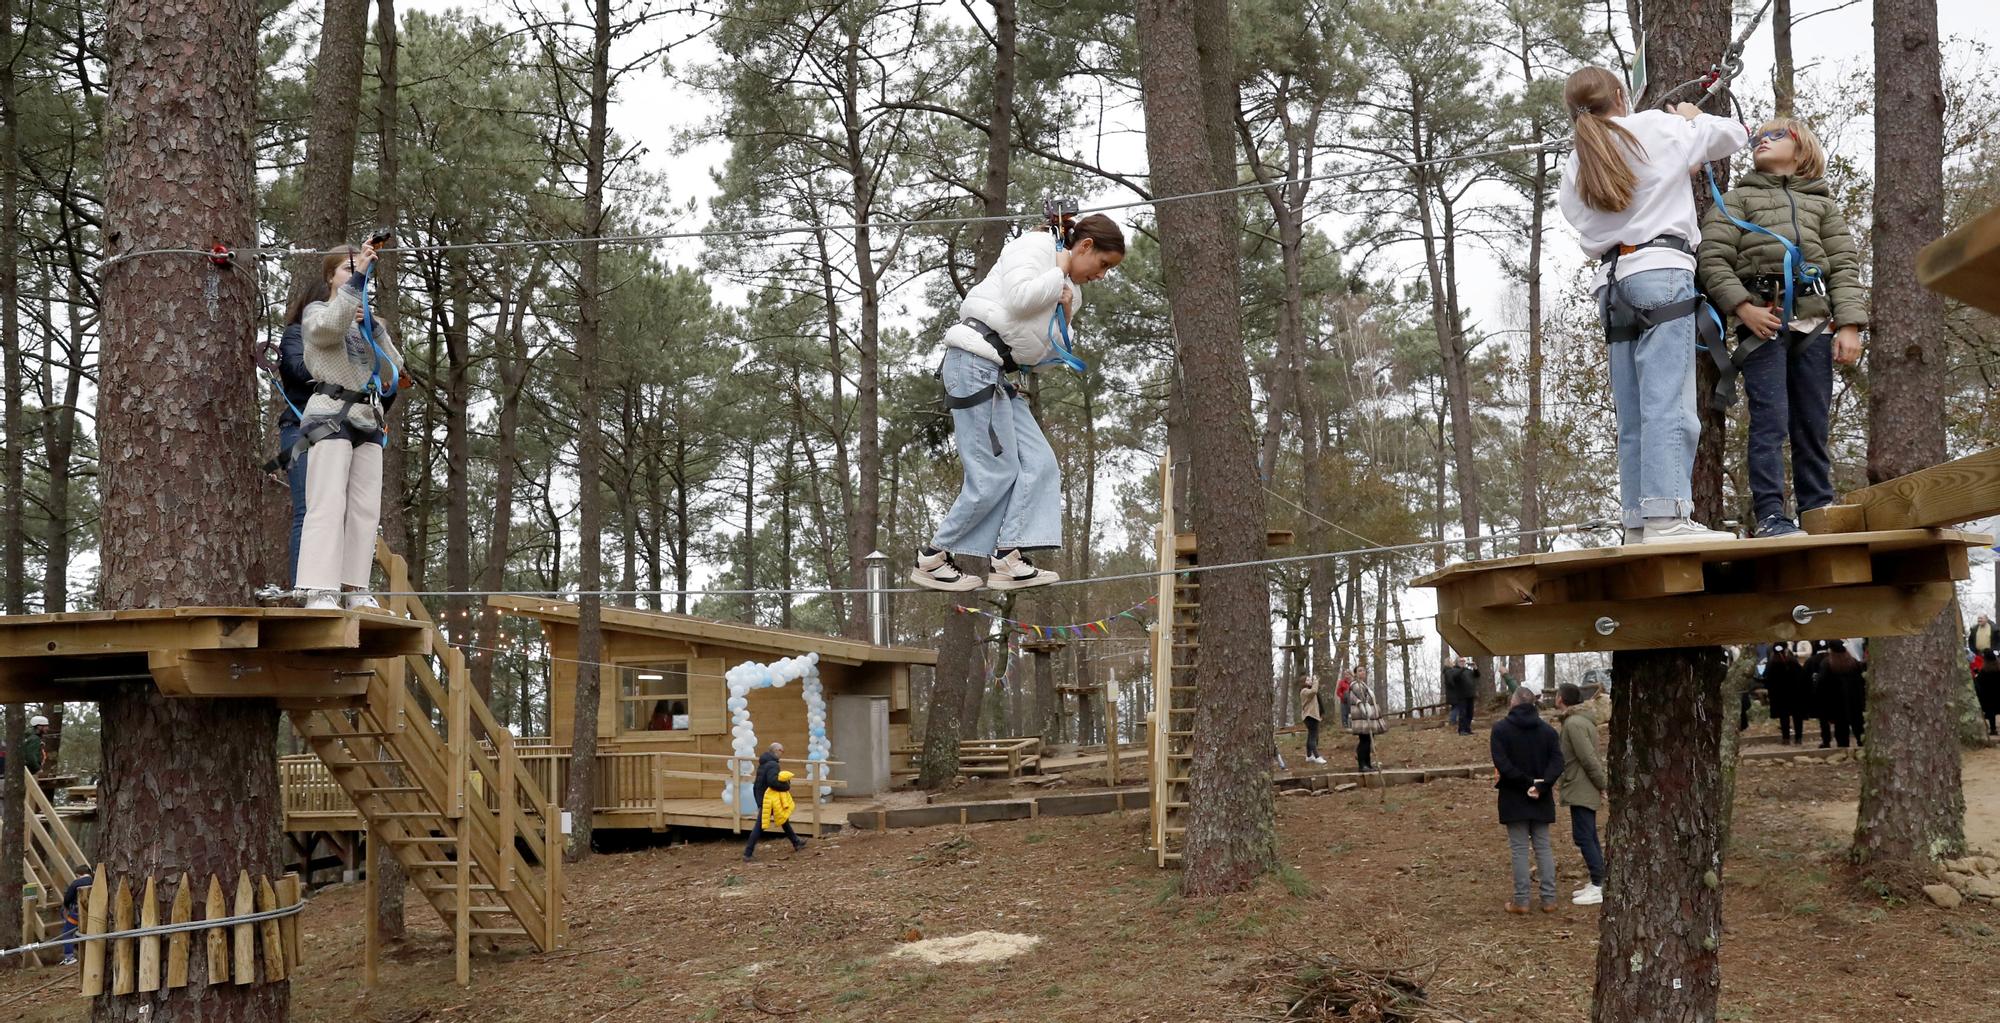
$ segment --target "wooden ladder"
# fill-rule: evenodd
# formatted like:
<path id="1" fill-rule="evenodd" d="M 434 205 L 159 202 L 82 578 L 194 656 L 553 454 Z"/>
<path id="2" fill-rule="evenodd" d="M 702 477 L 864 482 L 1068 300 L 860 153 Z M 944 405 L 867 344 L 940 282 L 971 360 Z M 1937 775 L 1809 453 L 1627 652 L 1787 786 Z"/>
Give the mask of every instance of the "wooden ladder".
<path id="1" fill-rule="evenodd" d="M 469 954 L 475 941 L 496 950 L 502 938 L 524 938 L 541 952 L 560 948 L 563 942 L 560 813 L 514 751 L 511 731 L 499 725 L 485 702 L 473 690 L 462 652 L 446 643 L 418 599 L 398 595 L 387 602 L 390 612 L 432 625 L 430 652 L 378 663 L 362 707 L 295 712 L 293 721 L 367 824 L 369 847 L 387 847 L 454 934 L 458 982 L 469 984 Z M 411 591 L 407 562 L 380 544 L 377 553 L 393 592 Z M 374 929 L 370 926 L 368 960 L 372 968 Z M 432 657 L 442 666 L 442 679 L 432 666 Z"/>
<path id="2" fill-rule="evenodd" d="M 23 904 L 21 945 L 57 939 L 63 927 L 62 903 L 67 887 L 77 877 L 76 866 L 86 862 L 82 851 L 32 773 L 22 767 L 26 785 L 23 820 L 25 827 L 24 857 L 26 882 L 36 887 L 37 895 Z M 38 952 L 28 954 L 39 965 L 56 962 L 60 953 Z"/>
<path id="3" fill-rule="evenodd" d="M 1156 539 L 1159 576 L 1157 594 L 1158 621 L 1153 630 L 1154 702 L 1148 723 L 1150 748 L 1148 760 L 1152 850 L 1161 868 L 1179 864 L 1183 858 L 1193 764 L 1196 681 L 1199 660 L 1200 576 L 1184 572 L 1199 561 L 1191 543 L 1184 548 L 1175 524 L 1173 470 L 1170 450 L 1161 457 L 1160 468 L 1162 514 Z"/>

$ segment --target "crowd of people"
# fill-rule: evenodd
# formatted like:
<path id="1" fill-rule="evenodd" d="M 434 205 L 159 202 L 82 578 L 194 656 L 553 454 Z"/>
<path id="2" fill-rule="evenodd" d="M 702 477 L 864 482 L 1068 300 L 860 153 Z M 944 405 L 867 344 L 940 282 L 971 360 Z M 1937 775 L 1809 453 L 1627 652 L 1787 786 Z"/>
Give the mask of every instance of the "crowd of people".
<path id="1" fill-rule="evenodd" d="M 1781 744 L 1802 746 L 1807 740 L 1805 721 L 1810 717 L 1819 719 L 1820 748 L 1845 748 L 1862 743 L 1866 728 L 1867 661 L 1865 640 L 1771 643 L 1739 655 L 1754 657 L 1755 686 L 1745 688 L 1739 711 L 1739 730 L 1749 726 L 1749 710 L 1760 692 L 1772 719 L 1779 723 Z"/>

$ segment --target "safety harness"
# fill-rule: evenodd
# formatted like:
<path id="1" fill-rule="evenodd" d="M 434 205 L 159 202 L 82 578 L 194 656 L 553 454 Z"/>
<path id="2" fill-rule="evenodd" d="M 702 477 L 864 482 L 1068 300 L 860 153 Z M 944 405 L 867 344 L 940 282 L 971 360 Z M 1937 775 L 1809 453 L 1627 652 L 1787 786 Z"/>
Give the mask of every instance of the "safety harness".
<path id="1" fill-rule="evenodd" d="M 1638 308 L 1625 298 L 1617 271 L 1620 257 L 1648 248 L 1668 248 L 1692 255 L 1694 250 L 1689 241 L 1676 235 L 1660 235 L 1644 243 L 1615 246 L 1600 258 L 1600 263 L 1607 267 L 1607 284 L 1600 302 L 1607 343 L 1633 342 L 1653 327 L 1705 311 L 1706 315 L 1697 316 L 1697 341 L 1712 347 L 1719 343 L 1722 331 L 1720 318 L 1704 296 L 1698 295 L 1651 309 Z"/>
<path id="2" fill-rule="evenodd" d="M 356 404 L 367 403 L 376 410 L 378 425 L 369 439 L 386 448 L 387 436 L 383 413 L 385 402 L 393 401 L 401 369 L 379 344 L 370 306 L 371 267 L 361 273 L 361 330 L 373 353 L 369 380 L 362 390 L 349 389 L 326 381 L 313 381 L 313 392 L 342 402 L 334 416 L 308 419 L 302 411 L 285 399 L 300 420 L 300 437 L 291 447 L 282 451 L 265 465 L 265 471 L 272 472 L 288 469 L 315 444 L 348 432 L 348 414 Z M 386 383 L 380 371 L 386 362 L 390 370 Z"/>

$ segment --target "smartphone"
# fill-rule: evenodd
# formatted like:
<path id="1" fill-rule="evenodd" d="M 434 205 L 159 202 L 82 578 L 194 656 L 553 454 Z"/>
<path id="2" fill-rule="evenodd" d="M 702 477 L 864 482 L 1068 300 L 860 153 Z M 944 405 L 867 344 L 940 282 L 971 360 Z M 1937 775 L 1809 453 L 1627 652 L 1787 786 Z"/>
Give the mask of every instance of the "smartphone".
<path id="1" fill-rule="evenodd" d="M 385 247 L 386 243 L 392 242 L 395 236 L 392 229 L 383 228 L 372 234 L 367 243 L 371 247 L 379 250 Z"/>

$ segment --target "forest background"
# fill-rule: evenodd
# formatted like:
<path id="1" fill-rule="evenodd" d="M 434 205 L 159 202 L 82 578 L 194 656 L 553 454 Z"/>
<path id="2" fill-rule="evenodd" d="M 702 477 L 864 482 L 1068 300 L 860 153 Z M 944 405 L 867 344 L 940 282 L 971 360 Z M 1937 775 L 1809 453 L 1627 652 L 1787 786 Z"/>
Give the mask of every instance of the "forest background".
<path id="1" fill-rule="evenodd" d="M 357 145 L 347 236 L 389 223 L 412 252 L 397 257 L 377 305 L 400 339 L 416 383 L 398 408 L 384 533 L 435 599 L 501 718 L 523 734 L 545 733 L 547 662 L 534 625 L 480 613 L 475 590 L 574 591 L 590 549 L 615 602 L 814 631 L 865 633 L 864 608 L 847 594 L 707 595 L 664 591 L 856 587 L 864 555 L 881 549 L 899 571 L 956 492 L 958 469 L 932 377 L 938 338 L 992 233 L 903 222 L 1007 212 L 1031 228 L 1045 194 L 1122 205 L 1132 256 L 1106 283 L 1088 288 L 1077 340 L 1090 372 L 1044 372 L 1035 404 L 1064 466 L 1066 548 L 1045 561 L 1069 579 L 1149 570 L 1160 461 L 1182 417 L 1169 393 L 1174 351 L 1152 228 L 1130 7 L 1098 0 L 1060 4 L 758 1 L 617 3 L 604 200 L 607 235 L 872 224 L 871 228 L 615 244 L 603 254 L 596 368 L 602 526 L 586 537 L 579 518 L 579 262 L 575 246 L 505 246 L 585 232 L 590 27 L 545 4 L 377 1 L 356 52 L 364 64 Z M 1632 50 L 1624 7 L 1553 0 L 1246 0 L 1237 6 L 1242 179 L 1272 183 L 1242 194 L 1245 328 L 1271 526 L 1296 532 L 1295 554 L 1528 530 L 1609 517 L 1615 481 L 1608 386 L 1575 242 L 1551 210 L 1557 158 L 1521 152 L 1411 171 L 1409 163 L 1561 138 L 1560 80 L 1586 61 L 1618 66 Z M 14 84 L 0 160 L 12 270 L 0 265 L 9 310 L 0 522 L 9 613 L 90 608 L 95 585 L 97 264 L 111 252 L 101 234 L 101 1 L 13 0 L 6 43 Z M 1441 658 L 1427 594 L 1403 583 L 1441 558 L 1533 549 L 1512 537 L 1477 545 L 1285 565 L 1270 574 L 1278 723 L 1297 674 L 1359 665 L 1392 708 L 1432 702 Z M 1867 7 L 1821 0 L 1792 5 L 1794 104 L 1826 141 L 1849 220 L 1865 233 L 1873 191 Z M 260 244 L 296 243 L 322 3 L 265 3 L 258 149 Z M 1944 4 L 1948 224 L 2000 202 L 2000 95 L 1989 72 L 2000 19 L 1987 5 Z M 2000 332 L 1990 318 L 1952 309 L 1946 404 L 1955 455 L 1993 438 Z M 982 626 L 968 733 L 1032 732 L 1015 632 Z M 1119 681 L 1121 700 L 1147 703 L 1144 632 L 1121 619 L 1101 639 L 1071 643 L 1058 666 L 1066 681 Z M 1142 580 L 1045 591 L 980 606 L 1037 625 L 1094 622 L 1145 600 Z M 1849 370 L 1835 384 L 1836 484 L 1864 483 L 1866 370 Z M 1771 111 L 1783 87 L 1769 19 L 1750 40 L 1738 94 L 1752 119 Z M 299 260 L 238 261 L 263 293 L 263 338 L 275 341 Z M 948 598 L 897 597 L 895 641 L 930 646 L 952 612 Z M 94 710 L 63 707 L 67 766 L 94 762 Z M 1570 680 L 1600 660 L 1565 657 L 1499 664 L 1513 678 Z M 1746 506 L 1739 404 L 1723 484 L 1729 508 Z M 276 482 L 223 513 L 283 518 L 285 494 Z M 1960 590 L 1967 615 L 1994 606 L 1990 558 Z"/>

